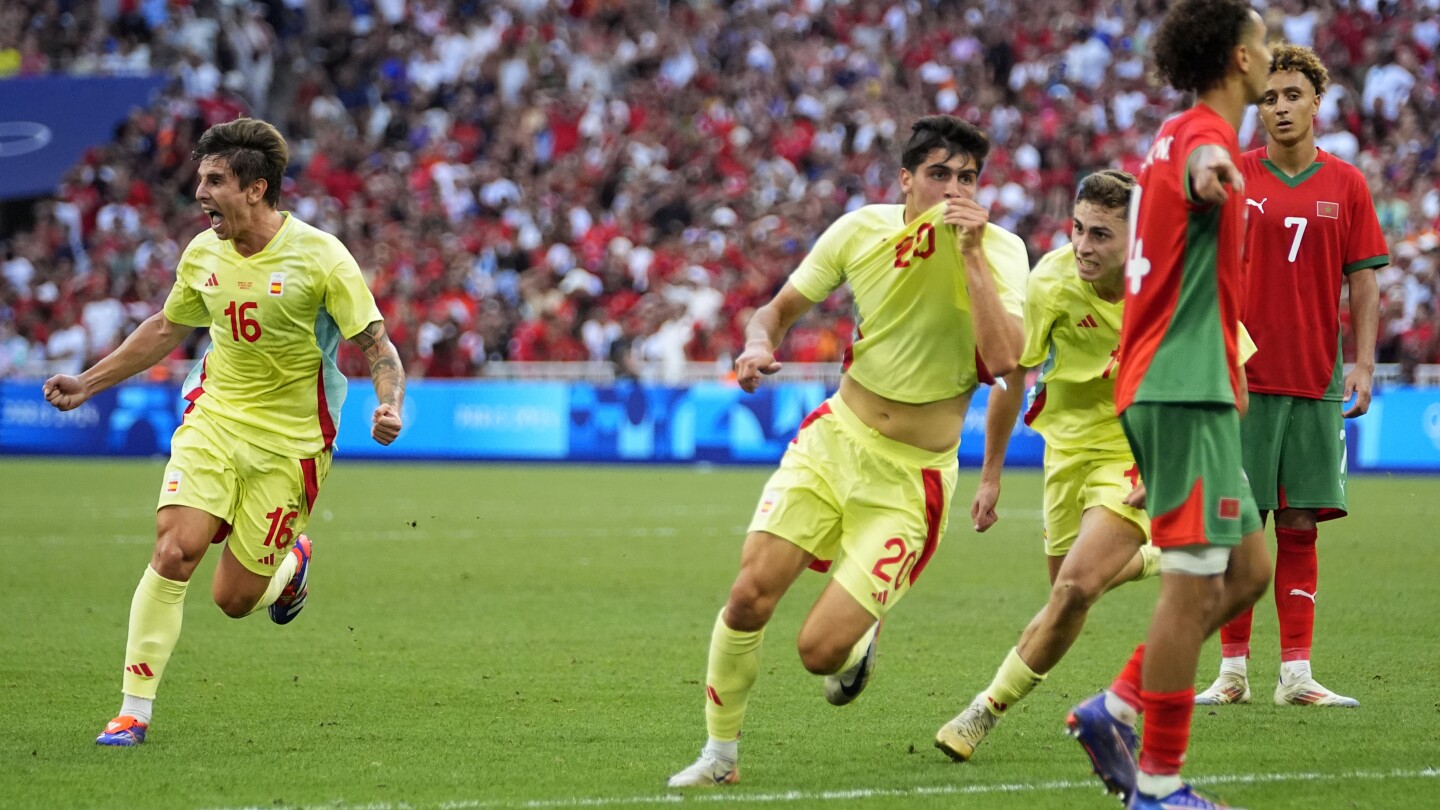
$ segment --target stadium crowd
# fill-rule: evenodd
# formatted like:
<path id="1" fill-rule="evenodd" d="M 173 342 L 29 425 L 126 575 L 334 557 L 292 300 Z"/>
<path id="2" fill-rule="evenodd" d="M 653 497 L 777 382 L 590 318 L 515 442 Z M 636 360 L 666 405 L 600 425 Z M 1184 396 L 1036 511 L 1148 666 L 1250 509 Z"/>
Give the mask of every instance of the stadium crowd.
<path id="1" fill-rule="evenodd" d="M 1149 0 L 1073 3 L 1066 0 L 737 0 L 733 2 L 630 0 L 265 0 L 13 0 L 0 9 L 0 80 L 13 75 L 166 73 L 168 89 L 69 172 L 56 196 L 36 202 L 34 222 L 0 242 L 0 377 L 74 373 L 106 352 L 164 301 L 180 251 L 207 224 L 194 201 L 193 144 L 207 126 L 245 113 L 276 122 L 293 147 L 284 207 L 342 239 L 368 274 L 391 335 L 413 376 L 472 376 L 489 360 L 610 360 L 624 371 L 648 360 L 673 374 L 688 361 L 724 360 L 738 352 L 748 313 L 772 294 L 825 226 L 851 206 L 898 199 L 897 152 L 914 116 L 937 111 L 964 116 L 993 138 L 980 195 L 995 221 L 1025 238 L 1033 259 L 1067 239 L 1074 186 L 1086 173 L 1112 165 L 1135 171 L 1160 120 L 1184 104 L 1149 82 L 1144 56 L 1163 4 Z M 1392 264 L 1383 270 L 1379 362 L 1440 363 L 1440 90 L 1434 53 L 1440 45 L 1440 0 L 1282 1 L 1259 6 L 1276 35 L 1317 49 L 1333 76 L 1317 125 L 1322 147 L 1364 171 L 1391 246 Z M 848 301 L 837 295 L 790 335 L 782 356 L 801 363 L 838 360 L 853 328 Z M 1264 134 L 1251 110 L 1241 145 L 1258 146 Z M 346 345 L 342 368 L 364 375 L 364 361 Z"/>

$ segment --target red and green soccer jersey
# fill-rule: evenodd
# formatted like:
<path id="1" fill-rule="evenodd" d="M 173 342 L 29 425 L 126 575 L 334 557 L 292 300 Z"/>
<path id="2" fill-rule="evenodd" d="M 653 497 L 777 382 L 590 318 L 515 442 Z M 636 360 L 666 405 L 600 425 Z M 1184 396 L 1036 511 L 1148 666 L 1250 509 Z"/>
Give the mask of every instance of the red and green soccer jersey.
<path id="1" fill-rule="evenodd" d="M 1238 392 L 1238 331 L 1244 287 L 1243 245 L 1246 207 L 1243 196 L 1232 193 L 1224 204 L 1215 205 L 1196 200 L 1190 193 L 1187 163 L 1196 149 L 1210 144 L 1227 150 L 1237 167 L 1241 160 L 1235 132 L 1228 122 L 1208 107 L 1198 105 L 1162 124 L 1148 153 L 1131 200 L 1129 252 L 1126 269 L 1126 292 L 1116 393 L 1116 409 L 1122 413 L 1133 402 L 1210 403 L 1235 406 Z"/>
<path id="2" fill-rule="evenodd" d="M 1245 153 L 1240 164 L 1245 180 L 1248 225 L 1246 248 L 1249 278 L 1243 319 L 1259 350 L 1246 367 L 1249 388 L 1253 392 L 1340 401 L 1343 391 L 1343 362 L 1340 352 L 1339 300 L 1343 278 L 1351 273 L 1389 264 L 1387 247 L 1364 178 L 1356 168 L 1321 150 L 1309 168 L 1291 178 L 1267 159 L 1264 147 Z"/>

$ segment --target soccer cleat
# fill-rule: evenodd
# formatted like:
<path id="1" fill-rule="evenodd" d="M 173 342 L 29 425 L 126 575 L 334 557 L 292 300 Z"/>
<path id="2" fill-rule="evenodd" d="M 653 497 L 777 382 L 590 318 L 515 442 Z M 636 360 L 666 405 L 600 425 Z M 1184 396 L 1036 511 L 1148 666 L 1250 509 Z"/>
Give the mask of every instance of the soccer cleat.
<path id="1" fill-rule="evenodd" d="M 1186 784 L 1164 798 L 1151 797 L 1137 791 L 1127 805 L 1127 810 L 1242 810 L 1219 802 L 1195 791 L 1190 785 Z"/>
<path id="2" fill-rule="evenodd" d="M 109 722 L 102 734 L 97 737 L 96 745 L 126 747 L 137 746 L 145 741 L 148 725 L 140 722 L 133 716 L 121 715 Z"/>
<path id="3" fill-rule="evenodd" d="M 1212 685 L 1204 691 L 1196 695 L 1194 699 L 1194 705 L 1211 705 L 1248 704 L 1251 699 L 1251 692 L 1246 675 L 1222 671 Z"/>
<path id="4" fill-rule="evenodd" d="M 1304 705 L 1353 708 L 1360 706 L 1358 700 L 1337 694 L 1317 682 L 1311 677 L 1288 685 L 1282 680 L 1277 685 L 1274 697 L 1275 705 Z"/>
<path id="5" fill-rule="evenodd" d="M 1103 691 L 1082 702 L 1072 709 L 1066 721 L 1069 734 L 1079 742 L 1089 756 L 1095 773 L 1104 784 L 1108 793 L 1119 796 L 1122 801 L 1127 801 L 1134 795 L 1137 775 L 1135 753 L 1138 747 L 1136 736 L 1133 729 L 1115 719 L 1105 708 Z"/>
<path id="6" fill-rule="evenodd" d="M 982 696 L 977 698 L 963 711 L 939 729 L 935 739 L 935 746 L 957 762 L 968 761 L 973 755 L 975 750 L 997 723 L 999 718 L 987 708 Z"/>
<path id="7" fill-rule="evenodd" d="M 717 756 L 703 749 L 698 759 L 690 766 L 671 776 L 666 785 L 671 788 L 692 787 L 711 787 L 739 783 L 739 772 L 737 763 Z"/>
<path id="8" fill-rule="evenodd" d="M 837 674 L 824 676 L 824 697 L 831 705 L 842 706 L 854 701 L 865 689 L 873 673 L 877 651 L 878 636 L 880 624 L 877 622 L 869 632 L 869 642 L 866 652 L 857 663 L 848 669 Z"/>
<path id="9" fill-rule="evenodd" d="M 274 623 L 284 625 L 293 620 L 303 608 L 308 594 L 308 568 L 312 554 L 312 543 L 306 535 L 301 534 L 292 548 L 290 553 L 297 556 L 298 562 L 295 572 L 276 601 L 269 608 L 269 616 Z"/>

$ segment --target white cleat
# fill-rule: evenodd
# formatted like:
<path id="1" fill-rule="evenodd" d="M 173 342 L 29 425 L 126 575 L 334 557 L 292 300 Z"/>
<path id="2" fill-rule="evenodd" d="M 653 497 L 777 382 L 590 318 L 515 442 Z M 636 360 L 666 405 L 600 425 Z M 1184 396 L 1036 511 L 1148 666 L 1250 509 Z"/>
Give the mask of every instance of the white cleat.
<path id="1" fill-rule="evenodd" d="M 733 784 L 739 782 L 739 772 L 737 763 L 714 755 L 707 751 L 703 751 L 698 759 L 690 766 L 670 777 L 666 785 L 671 788 L 694 787 L 710 787 Z"/>
<path id="2" fill-rule="evenodd" d="M 1304 705 L 1355 708 L 1359 706 L 1358 700 L 1337 694 L 1320 684 L 1311 677 L 1288 685 L 1281 681 L 1277 686 L 1274 696 L 1275 705 Z"/>
<path id="3" fill-rule="evenodd" d="M 973 755 L 975 750 L 997 724 L 1000 719 L 987 708 L 982 697 L 977 697 L 967 708 L 939 729 L 935 738 L 935 746 L 957 762 L 968 761 Z"/>
<path id="4" fill-rule="evenodd" d="M 1251 693 L 1246 676 L 1235 673 L 1221 671 L 1219 676 L 1209 688 L 1195 696 L 1194 705 L 1209 705 L 1213 706 L 1235 704 L 1248 704 L 1251 699 Z"/>
<path id="5" fill-rule="evenodd" d="M 879 626 L 878 621 L 868 633 L 869 641 L 866 652 L 858 662 L 848 669 L 837 674 L 824 676 L 824 697 L 831 705 L 842 706 L 851 703 L 863 692 L 872 676 L 875 664 Z"/>

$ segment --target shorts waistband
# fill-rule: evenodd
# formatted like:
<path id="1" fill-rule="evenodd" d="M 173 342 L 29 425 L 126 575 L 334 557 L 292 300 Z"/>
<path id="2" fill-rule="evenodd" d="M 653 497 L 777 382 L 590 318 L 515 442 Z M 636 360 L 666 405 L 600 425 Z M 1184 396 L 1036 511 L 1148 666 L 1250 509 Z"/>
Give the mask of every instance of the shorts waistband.
<path id="1" fill-rule="evenodd" d="M 842 427 L 862 444 L 873 451 L 906 465 L 942 469 L 958 465 L 958 440 L 950 449 L 937 453 L 886 437 L 877 430 L 864 423 L 845 403 L 838 393 L 826 400 L 830 410 Z"/>

